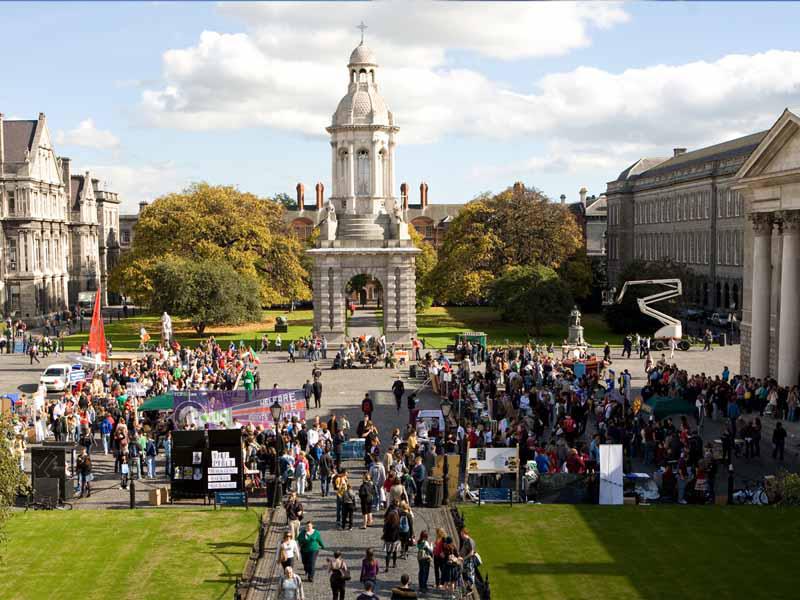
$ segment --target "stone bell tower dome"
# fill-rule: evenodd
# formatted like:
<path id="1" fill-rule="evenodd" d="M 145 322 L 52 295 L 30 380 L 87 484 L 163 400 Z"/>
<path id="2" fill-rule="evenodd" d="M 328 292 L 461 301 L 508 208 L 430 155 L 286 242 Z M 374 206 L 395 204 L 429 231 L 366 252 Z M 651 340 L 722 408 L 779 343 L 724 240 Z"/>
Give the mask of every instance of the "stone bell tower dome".
<path id="1" fill-rule="evenodd" d="M 307 251 L 314 261 L 313 278 L 314 328 L 331 342 L 338 343 L 346 338 L 346 285 L 354 276 L 364 274 L 381 283 L 383 315 L 382 332 L 388 342 L 405 343 L 416 335 L 415 288 L 415 257 L 419 252 L 411 240 L 403 206 L 395 199 L 395 137 L 399 130 L 378 88 L 378 64 L 374 53 L 364 44 L 363 40 L 352 52 L 347 66 L 348 74 L 347 92 L 338 105 L 326 130 L 330 134 L 332 190 L 320 221 L 320 234 L 315 248 Z"/>
<path id="2" fill-rule="evenodd" d="M 378 215 L 393 209 L 395 180 L 394 175 L 395 136 L 400 129 L 394 125 L 394 119 L 378 89 L 378 65 L 374 52 L 361 42 L 351 53 L 348 65 L 348 88 L 332 117 L 331 126 L 326 129 L 331 136 L 332 168 L 332 191 L 331 196 L 338 214 Z"/>

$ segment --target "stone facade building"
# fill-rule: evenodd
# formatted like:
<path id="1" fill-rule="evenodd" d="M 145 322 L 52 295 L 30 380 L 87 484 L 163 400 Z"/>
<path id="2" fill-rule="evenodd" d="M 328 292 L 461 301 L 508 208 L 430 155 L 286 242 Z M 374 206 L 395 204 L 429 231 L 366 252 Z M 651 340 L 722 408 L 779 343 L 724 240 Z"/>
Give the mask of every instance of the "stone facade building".
<path id="1" fill-rule="evenodd" d="M 683 291 L 690 303 L 703 308 L 725 312 L 742 309 L 744 255 L 744 207 L 741 193 L 734 187 L 737 172 L 767 133 L 761 132 L 690 152 L 680 148 L 674 149 L 672 158 L 643 158 L 624 170 L 617 179 L 607 184 L 608 231 L 607 235 L 608 279 L 611 286 L 620 286 L 619 277 L 626 264 L 636 259 L 655 261 L 665 258 L 687 265 L 698 277 Z"/>
<path id="2" fill-rule="evenodd" d="M 119 199 L 115 193 L 101 189 L 99 181 L 87 172 L 81 175 L 72 175 L 69 158 L 56 156 L 44 113 L 40 113 L 37 120 L 7 120 L 0 114 L 0 202 L 2 213 L 0 217 L 0 295 L 5 315 L 36 321 L 42 317 L 75 305 L 79 292 L 96 290 L 98 285 L 103 285 L 108 271 L 118 256 Z"/>
<path id="3" fill-rule="evenodd" d="M 786 109 L 769 131 L 760 135 L 760 142 L 738 171 L 734 190 L 743 197 L 748 217 L 744 229 L 745 258 L 744 263 L 744 302 L 742 323 L 741 370 L 755 377 L 773 377 L 782 385 L 797 385 L 800 379 L 800 255 L 800 115 Z"/>

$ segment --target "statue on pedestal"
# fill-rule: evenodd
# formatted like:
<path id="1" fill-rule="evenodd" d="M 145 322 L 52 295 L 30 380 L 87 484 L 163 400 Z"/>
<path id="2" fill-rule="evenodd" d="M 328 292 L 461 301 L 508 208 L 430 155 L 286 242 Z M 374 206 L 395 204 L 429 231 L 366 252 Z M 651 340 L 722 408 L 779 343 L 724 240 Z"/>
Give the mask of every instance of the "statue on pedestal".
<path id="1" fill-rule="evenodd" d="M 161 319 L 161 336 L 162 344 L 167 345 L 171 342 L 173 333 L 171 317 L 169 316 L 167 312 L 164 312 Z"/>
<path id="2" fill-rule="evenodd" d="M 320 226 L 320 238 L 324 240 L 331 241 L 336 239 L 336 233 L 338 224 L 336 211 L 333 202 L 329 199 L 325 207 L 326 214 L 324 219 Z"/>
<path id="3" fill-rule="evenodd" d="M 574 306 L 569 316 L 568 337 L 568 343 L 571 345 L 585 345 L 585 341 L 583 337 L 583 328 L 581 325 L 581 314 L 577 306 Z"/>

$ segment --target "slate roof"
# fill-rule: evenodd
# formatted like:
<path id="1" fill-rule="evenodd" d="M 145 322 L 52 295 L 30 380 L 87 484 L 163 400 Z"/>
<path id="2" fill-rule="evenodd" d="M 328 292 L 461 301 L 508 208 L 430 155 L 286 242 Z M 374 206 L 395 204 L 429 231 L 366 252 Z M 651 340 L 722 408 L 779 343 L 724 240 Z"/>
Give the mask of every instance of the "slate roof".
<path id="1" fill-rule="evenodd" d="M 20 163 L 24 161 L 25 157 L 25 151 L 30 150 L 36 130 L 38 120 L 4 120 L 2 124 L 3 126 L 4 148 L 4 156 L 0 158 L 7 163 Z"/>

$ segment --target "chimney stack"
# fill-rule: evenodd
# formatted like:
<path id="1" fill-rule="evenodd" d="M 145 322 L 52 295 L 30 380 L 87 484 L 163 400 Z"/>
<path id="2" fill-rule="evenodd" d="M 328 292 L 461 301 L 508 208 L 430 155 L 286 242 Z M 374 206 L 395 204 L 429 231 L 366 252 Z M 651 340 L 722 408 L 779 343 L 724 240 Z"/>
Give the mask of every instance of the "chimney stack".
<path id="1" fill-rule="evenodd" d="M 426 208 L 428 203 L 428 187 L 427 183 L 423 182 L 420 185 L 420 204 L 422 209 Z"/>
<path id="2" fill-rule="evenodd" d="M 139 204 L 139 214 L 140 216 L 143 211 L 148 205 L 149 204 L 145 201 L 140 201 Z"/>
<path id="3" fill-rule="evenodd" d="M 562 206 L 565 205 L 566 201 L 566 196 L 565 194 L 561 194 L 560 197 L 561 204 Z"/>
<path id="4" fill-rule="evenodd" d="M 61 168 L 63 183 L 66 189 L 68 198 L 70 197 L 71 177 L 71 159 L 67 157 L 61 157 Z"/>
<path id="5" fill-rule="evenodd" d="M 582 187 L 581 187 L 579 191 L 581 205 L 582 204 L 585 208 L 586 204 L 586 200 L 588 192 L 588 189 L 584 186 Z"/>
<path id="6" fill-rule="evenodd" d="M 321 210 L 323 207 L 324 185 L 320 182 L 318 182 L 315 186 L 315 205 L 317 210 Z"/>
<path id="7" fill-rule="evenodd" d="M 409 202 L 408 195 L 408 187 L 407 183 L 403 182 L 400 187 L 400 191 L 401 199 L 403 210 L 407 210 Z"/>
<path id="8" fill-rule="evenodd" d="M 298 183 L 296 187 L 296 198 L 297 206 L 299 211 L 303 211 L 304 207 L 304 186 L 302 183 Z"/>
<path id="9" fill-rule="evenodd" d="M 687 149 L 685 148 L 674 148 L 673 151 L 673 157 L 677 157 L 681 155 L 686 153 Z"/>
<path id="10" fill-rule="evenodd" d="M 44 121 L 45 119 L 45 113 L 41 112 L 39 112 L 38 119 L 40 121 Z"/>

